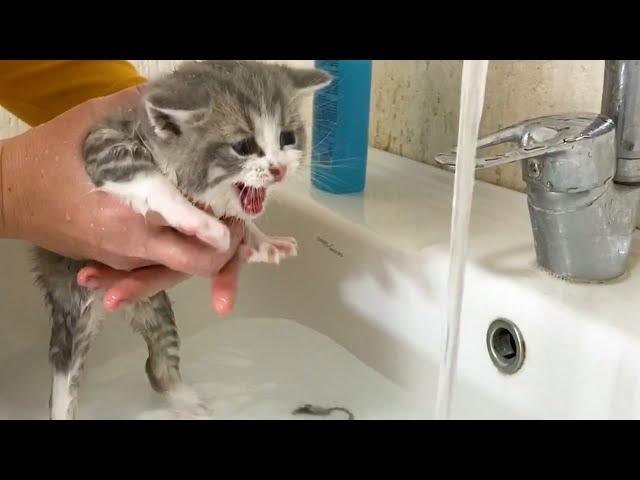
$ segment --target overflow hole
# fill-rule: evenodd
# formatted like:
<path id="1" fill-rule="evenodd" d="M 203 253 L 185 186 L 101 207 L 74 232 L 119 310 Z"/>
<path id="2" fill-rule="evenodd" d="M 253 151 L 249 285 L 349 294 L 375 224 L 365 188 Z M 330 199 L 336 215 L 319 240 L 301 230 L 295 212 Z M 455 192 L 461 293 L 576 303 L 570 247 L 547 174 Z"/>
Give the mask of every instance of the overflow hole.
<path id="1" fill-rule="evenodd" d="M 512 374 L 519 370 L 524 362 L 525 352 L 525 347 L 523 338 L 521 333 L 517 326 L 511 321 L 503 319 L 496 319 L 490 326 L 487 333 L 487 344 L 488 352 L 493 363 L 502 373 L 508 374 Z"/>

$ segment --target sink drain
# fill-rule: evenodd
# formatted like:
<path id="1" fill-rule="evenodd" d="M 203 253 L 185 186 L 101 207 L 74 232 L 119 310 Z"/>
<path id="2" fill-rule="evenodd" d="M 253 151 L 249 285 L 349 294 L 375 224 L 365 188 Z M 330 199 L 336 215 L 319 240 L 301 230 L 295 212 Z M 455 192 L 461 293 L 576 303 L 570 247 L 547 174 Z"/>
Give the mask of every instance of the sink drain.
<path id="1" fill-rule="evenodd" d="M 524 361 L 525 355 L 525 344 L 521 333 L 517 326 L 511 321 L 503 319 L 496 319 L 489 327 L 487 334 L 487 347 L 492 361 L 499 371 L 506 374 L 512 374 L 518 371 L 521 367 Z"/>

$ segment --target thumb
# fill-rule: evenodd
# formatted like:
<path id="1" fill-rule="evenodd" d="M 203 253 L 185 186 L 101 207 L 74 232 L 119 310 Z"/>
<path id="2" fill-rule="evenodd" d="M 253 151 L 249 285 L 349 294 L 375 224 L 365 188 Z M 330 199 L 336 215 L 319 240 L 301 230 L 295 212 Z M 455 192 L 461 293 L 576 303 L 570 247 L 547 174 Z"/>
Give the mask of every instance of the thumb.
<path id="1" fill-rule="evenodd" d="M 226 316 L 234 309 L 238 288 L 238 280 L 240 263 L 238 253 L 220 270 L 217 276 L 212 279 L 212 301 L 213 307 L 216 313 L 221 316 Z"/>

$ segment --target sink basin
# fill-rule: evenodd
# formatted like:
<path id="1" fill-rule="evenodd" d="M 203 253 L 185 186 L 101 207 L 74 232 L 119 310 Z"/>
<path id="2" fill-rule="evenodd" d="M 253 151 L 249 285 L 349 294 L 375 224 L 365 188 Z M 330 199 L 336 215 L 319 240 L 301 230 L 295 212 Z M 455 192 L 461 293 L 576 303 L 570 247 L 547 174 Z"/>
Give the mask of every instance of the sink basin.
<path id="1" fill-rule="evenodd" d="M 367 188 L 364 195 L 333 196 L 311 189 L 307 168 L 275 193 L 261 224 L 271 234 L 296 236 L 300 255 L 278 266 L 254 265 L 243 268 L 238 306 L 230 319 L 219 319 L 210 311 L 207 280 L 191 279 L 171 291 L 182 339 L 183 376 L 213 399 L 214 418 L 301 418 L 290 414 L 301 402 L 346 407 L 358 418 L 433 418 L 448 271 L 448 248 L 453 176 L 439 169 L 372 149 L 369 158 Z M 635 297 L 640 291 L 638 233 L 634 237 L 629 271 L 626 277 L 605 285 L 572 284 L 553 277 L 536 267 L 525 195 L 478 181 L 475 190 L 471 224 L 458 373 L 453 393 L 452 417 L 468 419 L 596 419 L 640 418 L 640 330 Z M 46 418 L 50 375 L 47 359 L 48 323 L 42 299 L 29 274 L 28 246 L 18 241 L 3 241 L 0 246 L 0 262 L 5 273 L 0 279 L 0 418 Z M 89 356 L 85 378 L 80 389 L 80 418 L 147 418 L 163 414 L 162 401 L 151 390 L 144 375 L 145 343 L 118 319 L 108 322 Z M 485 337 L 490 324 L 500 317 L 517 324 L 527 348 L 523 367 L 512 375 L 503 374 L 491 363 Z M 325 418 L 341 418 L 338 411 Z"/>

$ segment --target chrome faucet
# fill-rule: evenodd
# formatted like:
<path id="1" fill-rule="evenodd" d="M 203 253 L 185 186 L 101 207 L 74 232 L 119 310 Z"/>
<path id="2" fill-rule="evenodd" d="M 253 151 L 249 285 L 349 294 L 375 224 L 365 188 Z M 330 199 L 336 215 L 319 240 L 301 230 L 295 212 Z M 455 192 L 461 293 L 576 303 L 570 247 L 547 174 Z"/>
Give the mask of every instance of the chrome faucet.
<path id="1" fill-rule="evenodd" d="M 477 169 L 520 161 L 522 166 L 522 177 L 525 183 L 537 261 L 542 268 L 562 279 L 591 282 L 604 282 L 621 276 L 625 271 L 640 201 L 640 61 L 634 60 L 605 61 L 604 87 L 601 113 L 546 116 L 526 121 L 502 130 L 479 140 L 478 150 L 505 144 L 515 144 L 510 151 L 477 158 Z M 455 151 L 436 156 L 436 161 L 444 168 L 455 170 Z"/>

